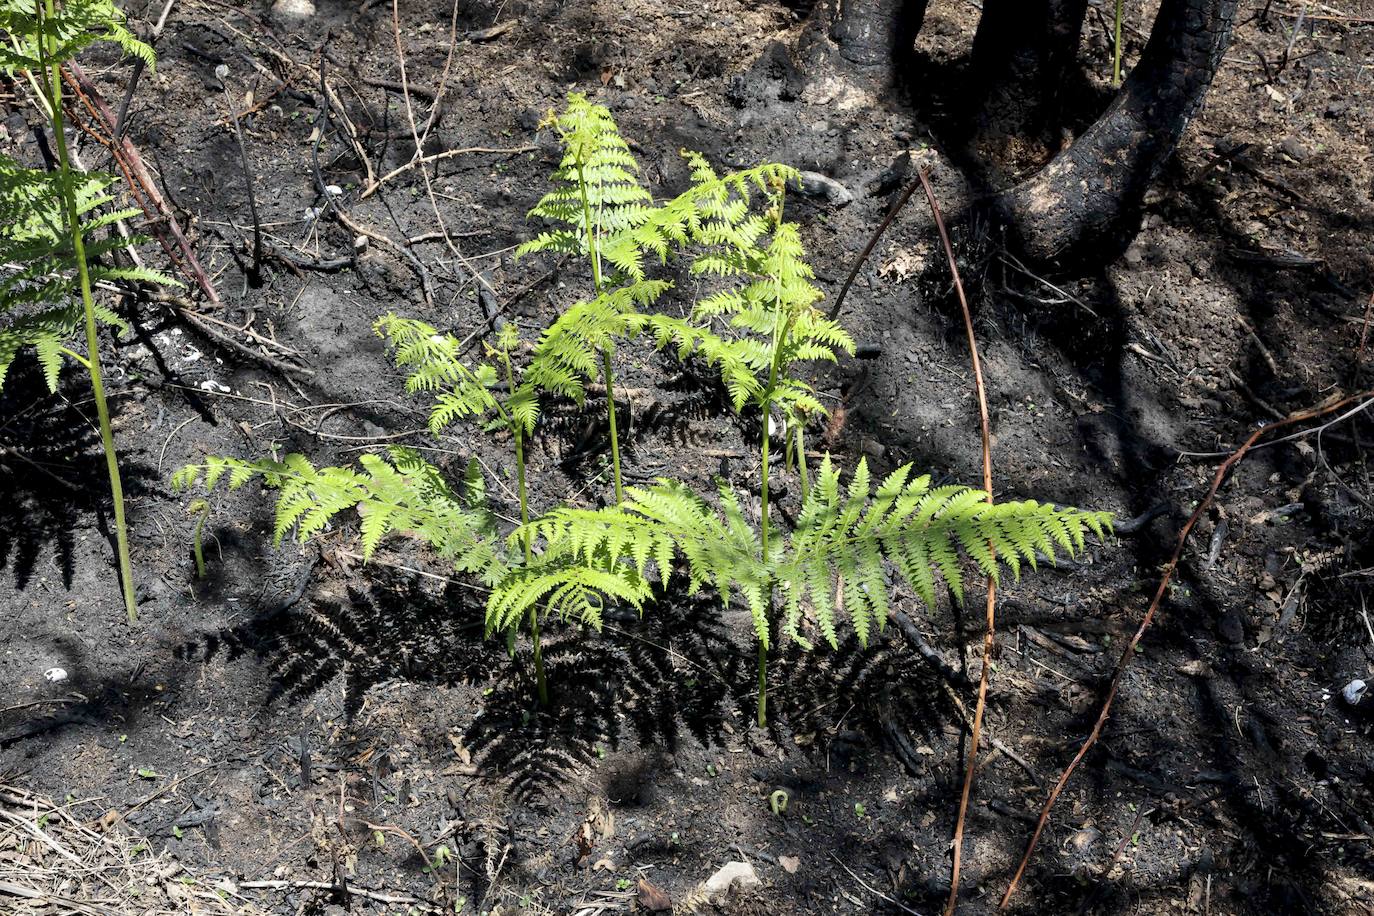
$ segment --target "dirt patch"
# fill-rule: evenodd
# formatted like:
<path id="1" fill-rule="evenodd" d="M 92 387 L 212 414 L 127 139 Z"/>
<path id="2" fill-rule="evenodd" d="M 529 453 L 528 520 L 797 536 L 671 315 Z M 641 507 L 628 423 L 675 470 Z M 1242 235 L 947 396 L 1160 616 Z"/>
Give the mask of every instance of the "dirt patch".
<path id="1" fill-rule="evenodd" d="M 632 909 L 641 876 L 681 902 L 728 860 L 751 861 L 763 885 L 716 907 L 727 913 L 936 912 L 948 891 L 949 850 L 966 734 L 946 680 L 893 628 L 870 648 L 780 655 L 774 666 L 775 725 L 753 729 L 749 615 L 691 605 L 611 618 L 600 636 L 552 626 L 547 654 L 554 705 L 534 708 L 527 655 L 481 639 L 481 595 L 402 543 L 364 569 L 348 534 L 334 531 L 310 548 L 272 549 L 269 513 L 256 491 L 218 501 L 206 535 L 210 579 L 194 581 L 186 500 L 167 488 L 170 470 L 206 455 L 300 451 L 336 463 L 403 431 L 455 479 L 474 454 L 492 471 L 491 493 L 510 515 L 503 448 L 478 436 L 429 437 L 369 325 L 390 309 L 466 335 L 509 299 L 503 318 L 532 331 L 586 287 L 577 272 L 510 257 L 557 150 L 537 119 L 570 88 L 596 90 L 636 144 L 647 185 L 662 196 L 684 184 L 683 145 L 732 166 L 776 158 L 839 180 L 854 198 L 788 201 L 831 296 L 915 165 L 929 165 L 946 212 L 958 213 L 970 191 L 938 143 L 977 16 L 971 4 L 935 2 L 919 44 L 932 91 L 911 103 L 832 73 L 800 71 L 789 54 L 806 28 L 797 4 L 459 3 L 449 92 L 423 151 L 534 146 L 535 151 L 454 155 L 430 172 L 450 250 L 417 170 L 360 201 L 367 165 L 322 111 L 304 65 L 328 77 L 378 174 L 406 163 L 414 152 L 399 77 L 389 4 L 327 3 L 294 30 L 271 22 L 266 4 L 177 3 L 132 108 L 130 135 L 159 175 L 227 304 L 219 319 L 281 343 L 316 372 L 291 379 L 218 346 L 152 305 L 108 355 L 142 586 L 139 624 L 125 624 L 110 562 L 101 466 L 79 377 L 48 399 L 38 378 L 16 367 L 0 401 L 0 644 L 0 771 L 49 798 L 98 796 L 135 833 L 194 873 L 281 885 L 240 892 L 264 912 L 395 911 L 379 900 L 340 893 L 340 881 L 462 912 L 598 913 Z M 1114 510 L 1128 518 L 1165 506 L 1142 531 L 1007 588 L 988 723 L 1025 764 L 990 753 L 969 815 L 964 896 L 968 913 L 991 909 L 1015 866 L 1044 792 L 1088 729 L 1118 650 L 1143 609 L 1179 524 L 1204 491 L 1217 458 L 1260 422 L 1369 383 L 1355 357 L 1374 264 L 1370 93 L 1374 7 L 1354 2 L 1306 22 L 1283 63 L 1293 17 L 1248 9 L 1206 108 L 1148 201 L 1137 240 L 1098 272 L 1036 277 L 973 225 L 957 228 L 986 362 L 998 493 Z M 1367 912 L 1374 901 L 1374 718 L 1339 699 L 1346 682 L 1371 678 L 1374 642 L 1364 616 L 1373 558 L 1366 420 L 1256 453 L 1222 492 L 1121 691 L 1110 727 L 1063 798 L 1020 901 L 1024 912 Z M 906 460 L 946 481 L 978 480 L 977 422 L 961 324 L 928 218 L 913 205 L 883 240 L 846 300 L 843 318 L 863 349 L 821 382 L 842 417 L 826 442 L 848 464 L 865 454 L 882 472 Z M 622 384 L 651 393 L 636 407 L 626 477 L 680 476 L 705 489 L 717 474 L 748 487 L 755 431 L 730 419 L 714 388 L 683 377 L 676 362 L 642 346 L 619 353 Z M 607 460 L 596 425 L 570 411 L 549 424 L 532 456 L 536 505 L 597 501 Z M 244 282 L 247 190 L 215 67 L 224 63 L 233 97 L 254 94 L 242 124 L 270 242 L 317 263 L 358 256 L 346 269 L 270 266 L 260 289 Z M 406 64 L 422 117 L 449 56 L 449 5 L 401 3 Z M 977 614 L 903 606 L 954 670 L 978 670 Z M 320 217 L 321 184 L 338 186 L 353 221 L 402 245 L 415 260 Z M 1094 11 L 1081 55 L 1099 105 L 1111 54 Z M 119 99 L 128 69 L 95 55 L 88 67 L 109 99 Z M 24 108 L 10 106 L 10 143 L 31 159 Z"/>

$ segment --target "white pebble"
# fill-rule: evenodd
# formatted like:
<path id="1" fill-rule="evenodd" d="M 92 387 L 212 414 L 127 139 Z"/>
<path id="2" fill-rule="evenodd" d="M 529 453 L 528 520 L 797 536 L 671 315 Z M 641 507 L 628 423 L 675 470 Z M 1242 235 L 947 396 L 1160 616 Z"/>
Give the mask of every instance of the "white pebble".
<path id="1" fill-rule="evenodd" d="M 286 21 L 307 19 L 316 15 L 316 8 L 313 0 L 276 0 L 271 11 L 273 16 Z"/>
<path id="2" fill-rule="evenodd" d="M 1367 685 L 1365 681 L 1357 678 L 1349 682 L 1342 690 L 1342 695 L 1345 701 L 1352 706 L 1358 705 L 1363 697 L 1367 689 Z"/>
<path id="3" fill-rule="evenodd" d="M 60 667 L 54 667 L 45 671 L 43 676 L 45 680 L 51 683 L 58 683 L 64 681 L 68 678 L 68 672 L 64 669 Z"/>

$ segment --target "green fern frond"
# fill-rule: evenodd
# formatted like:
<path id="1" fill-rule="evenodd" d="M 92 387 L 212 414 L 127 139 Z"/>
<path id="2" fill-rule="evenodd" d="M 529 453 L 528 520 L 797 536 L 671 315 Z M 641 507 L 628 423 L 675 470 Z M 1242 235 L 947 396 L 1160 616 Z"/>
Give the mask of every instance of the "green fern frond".
<path id="1" fill-rule="evenodd" d="M 18 352 L 33 347 L 50 389 L 55 392 L 67 342 L 78 332 L 83 318 L 75 254 L 66 232 L 60 173 L 24 168 L 8 157 L 0 156 L 0 263 L 5 266 L 0 285 L 0 388 Z M 106 239 L 90 238 L 91 233 L 142 212 L 135 210 L 99 211 L 113 200 L 105 191 L 114 181 L 109 176 L 91 174 L 73 176 L 75 196 L 87 245 L 88 271 L 93 282 L 134 283 L 170 286 L 179 285 L 161 273 L 145 268 L 112 266 L 97 260 L 129 243 L 116 236 Z M 110 309 L 97 305 L 94 310 L 98 322 L 124 328 L 124 323 Z"/>
<path id="2" fill-rule="evenodd" d="M 359 467 L 315 467 L 304 455 L 292 454 L 279 461 L 268 459 L 248 461 L 225 456 L 211 456 L 202 463 L 183 466 L 172 477 L 173 488 L 184 491 L 201 483 L 208 493 L 225 480 L 232 491 L 257 478 L 278 492 L 273 530 L 274 542 L 278 544 L 294 529 L 296 540 L 303 543 L 324 530 L 340 515 L 355 509 L 360 519 L 360 536 L 364 558 L 369 560 L 383 539 L 394 534 L 410 535 L 424 541 L 442 558 L 452 561 L 459 572 L 473 573 L 492 586 L 505 576 L 509 562 L 494 532 L 493 519 L 485 507 L 476 507 L 452 492 L 439 471 L 412 450 L 395 447 L 385 457 L 368 454 L 359 458 Z"/>
<path id="3" fill-rule="evenodd" d="M 913 477 L 910 464 L 898 468 L 873 491 L 866 462 L 860 462 L 847 489 L 842 487 L 838 471 L 827 457 L 822 464 L 793 533 L 772 533 L 765 558 L 757 528 L 747 520 L 735 493 L 722 487 L 719 506 L 712 506 L 677 482 L 663 481 L 649 488 L 628 488 L 622 506 L 595 510 L 557 508 L 511 536 L 516 541 L 530 534 L 544 545 L 540 560 L 522 573 L 517 587 L 523 591 L 537 581 L 544 594 L 571 577 L 569 566 L 598 570 L 598 583 L 608 574 L 623 577 L 615 592 L 638 596 L 651 578 L 665 585 L 679 566 L 686 570 L 688 594 L 708 585 L 726 602 L 738 597 L 751 611 L 760 642 L 769 645 L 768 596 L 771 584 L 782 594 L 784 635 L 804 643 L 799 624 L 808 611 L 824 639 L 834 646 L 842 614 L 862 641 L 883 626 L 889 610 L 892 573 L 900 577 L 930 607 L 935 604 L 937 577 L 962 597 L 964 570 L 961 555 L 970 558 L 983 573 L 997 579 L 1003 564 L 1019 575 L 1021 561 L 1034 563 L 1038 554 L 1077 553 L 1084 548 L 1089 533 L 1101 538 L 1110 530 L 1111 515 L 1026 501 L 987 504 L 984 491 L 958 486 L 931 488 L 929 477 Z M 529 606 L 511 597 L 493 596 L 498 621 Z"/>
<path id="4" fill-rule="evenodd" d="M 652 590 L 647 582 L 628 567 L 568 562 L 561 563 L 541 562 L 532 565 L 514 567 L 492 592 L 487 605 L 486 624 L 488 635 L 517 628 L 533 608 L 543 608 L 543 615 L 554 615 L 563 620 L 571 620 L 600 629 L 604 610 L 610 604 L 626 604 L 642 611 L 644 605 L 652 596 Z"/>
<path id="5" fill-rule="evenodd" d="M 101 41 L 113 42 L 126 54 L 140 59 L 151 69 L 155 64 L 155 56 L 151 47 L 138 39 L 126 26 L 124 12 L 111 0 L 65 0 L 56 6 L 56 15 L 39 17 L 34 3 L 29 0 L 0 0 L 0 70 L 11 76 L 22 70 L 41 70 L 45 58 L 49 63 L 71 60 L 87 47 Z M 44 54 L 40 55 L 40 40 L 45 41 Z"/>
<path id="6" fill-rule="evenodd" d="M 565 154 L 550 178 L 554 186 L 528 214 L 566 227 L 541 234 L 517 248 L 516 257 L 547 251 L 568 254 L 586 254 L 593 238 L 610 240 L 644 223 L 651 214 L 652 197 L 638 181 L 639 166 L 606 107 L 592 102 L 582 93 L 569 93 L 563 112 L 549 112 L 541 126 L 551 126 L 558 134 Z M 605 241 L 600 253 L 627 277 L 643 279 L 641 249 L 625 241 Z"/>
<path id="7" fill-rule="evenodd" d="M 702 158 L 693 153 L 694 173 L 705 184 L 693 204 L 711 214 L 691 224 L 690 239 L 708 248 L 693 261 L 693 272 L 737 281 L 697 301 L 689 321 L 657 313 L 644 319 L 659 348 L 673 348 L 681 360 L 694 355 L 717 370 L 737 412 L 750 402 L 762 410 L 779 409 L 789 423 L 824 411 L 810 384 L 793 374 L 796 362 L 835 361 L 839 352 L 854 353 L 854 342 L 843 328 L 820 312 L 816 305 L 823 295 L 814 285 L 795 224 L 780 222 L 767 231 L 765 221 L 737 205 L 753 187 L 770 195 L 772 213 L 780 211 L 782 187 L 792 170 L 773 164 L 720 180 Z M 710 326 L 724 321 L 730 332 L 718 333 Z"/>
<path id="8" fill-rule="evenodd" d="M 538 390 L 568 397 L 580 404 L 585 396 L 585 383 L 598 378 L 603 351 L 613 348 L 618 340 L 631 336 L 643 326 L 645 318 L 639 309 L 653 302 L 671 285 L 665 281 L 646 281 L 632 283 L 603 293 L 588 301 L 578 303 L 565 311 L 544 331 L 523 377 L 525 383 Z"/>
<path id="9" fill-rule="evenodd" d="M 425 392 L 434 394 L 429 423 L 430 432 L 437 435 L 457 420 L 470 417 L 479 421 L 490 420 L 499 428 L 518 422 L 526 432 L 533 429 L 538 413 L 537 402 L 525 397 L 520 388 L 503 400 L 498 387 L 503 383 L 500 369 L 488 363 L 467 364 L 461 356 L 462 342 L 450 334 L 441 334 L 430 324 L 389 313 L 374 323 L 374 329 L 386 342 L 396 365 L 407 372 L 406 390 L 411 393 Z M 512 351 L 519 344 L 513 325 L 506 325 L 488 350 L 508 367 Z M 521 416 L 513 419 L 512 412 L 517 406 Z"/>

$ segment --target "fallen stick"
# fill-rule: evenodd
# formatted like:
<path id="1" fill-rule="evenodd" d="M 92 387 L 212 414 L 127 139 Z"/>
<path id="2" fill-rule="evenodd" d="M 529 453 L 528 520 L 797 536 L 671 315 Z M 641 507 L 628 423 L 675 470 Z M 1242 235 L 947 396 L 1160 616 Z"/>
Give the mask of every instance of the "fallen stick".
<path id="1" fill-rule="evenodd" d="M 526 152 L 538 152 L 538 147 L 528 145 L 512 148 L 469 147 L 449 150 L 440 153 L 413 159 L 379 178 L 359 195 L 360 200 L 366 199 L 374 194 L 380 187 L 396 177 L 416 167 L 462 155 L 475 154 L 501 154 L 514 155 Z"/>
<path id="2" fill-rule="evenodd" d="M 110 145 L 111 151 L 154 228 L 160 223 L 165 223 L 182 255 L 182 269 L 212 304 L 222 307 L 222 302 L 173 214 L 158 190 L 137 149 L 127 137 L 113 140 L 117 119 L 80 66 L 74 62 L 69 62 L 62 68 L 68 82 L 93 116 L 101 122 L 110 138 L 97 138 Z M 138 193 L 140 188 L 147 201 Z M 169 251 L 169 255 L 175 261 L 175 256 Z"/>
<path id="3" fill-rule="evenodd" d="M 972 786 L 977 771 L 982 723 L 985 712 L 992 654 L 995 646 L 996 580 L 989 577 L 987 586 L 983 653 L 976 704 L 970 728 L 970 746 L 953 838 L 951 888 L 945 913 L 953 916 L 957 905 L 962 856 L 962 841 Z M 918 170 L 918 178 L 926 197 L 946 255 L 954 286 L 961 307 L 970 354 L 980 421 L 983 484 L 988 504 L 993 503 L 990 420 L 980 360 L 971 313 L 963 287 L 951 241 L 926 170 Z M 989 541 L 989 554 L 995 557 L 993 546 Z M 1019 759 L 1013 754 L 1008 754 L 1013 759 Z"/>
<path id="4" fill-rule="evenodd" d="M 385 903 L 421 906 L 432 912 L 432 908 L 419 899 L 411 896 L 390 894 L 364 889 L 351 884 L 339 885 L 324 881 L 286 880 L 239 881 L 237 887 L 243 889 L 312 889 L 336 891 Z"/>

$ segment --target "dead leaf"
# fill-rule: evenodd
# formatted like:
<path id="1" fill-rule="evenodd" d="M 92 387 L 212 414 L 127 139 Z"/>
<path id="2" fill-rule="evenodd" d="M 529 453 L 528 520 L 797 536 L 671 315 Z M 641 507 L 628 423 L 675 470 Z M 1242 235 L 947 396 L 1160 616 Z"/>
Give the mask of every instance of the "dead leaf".
<path id="1" fill-rule="evenodd" d="M 837 443 L 843 431 L 847 415 L 846 409 L 841 406 L 832 410 L 823 438 L 824 442 L 832 446 Z"/>
<path id="2" fill-rule="evenodd" d="M 493 26 L 469 32 L 466 37 L 473 42 L 480 42 L 489 41 L 501 36 L 516 26 L 517 20 L 511 19 Z"/>
<path id="3" fill-rule="evenodd" d="M 895 249 L 889 257 L 878 269 L 878 273 L 881 278 L 889 280 L 903 281 L 922 272 L 925 268 L 926 260 L 922 252 L 908 249 Z"/>
<path id="4" fill-rule="evenodd" d="M 664 912 L 671 911 L 673 907 L 672 900 L 668 894 L 648 881 L 641 877 L 637 883 L 637 902 L 641 907 L 650 912 Z"/>
<path id="5" fill-rule="evenodd" d="M 472 760 L 470 751 L 464 746 L 461 736 L 454 734 L 450 734 L 448 738 L 458 759 L 464 764 L 471 764 Z"/>
<path id="6" fill-rule="evenodd" d="M 1190 660 L 1178 666 L 1176 670 L 1181 674 L 1192 677 L 1209 677 L 1213 674 L 1209 666 L 1204 660 Z"/>
<path id="7" fill-rule="evenodd" d="M 782 855 L 778 857 L 778 862 L 787 874 L 794 874 L 798 871 L 800 864 L 800 858 L 793 856 Z"/>

